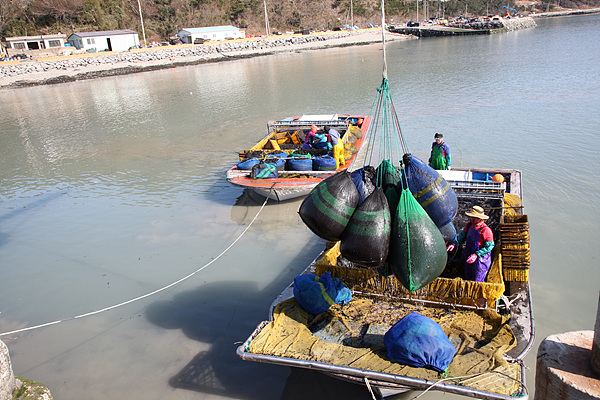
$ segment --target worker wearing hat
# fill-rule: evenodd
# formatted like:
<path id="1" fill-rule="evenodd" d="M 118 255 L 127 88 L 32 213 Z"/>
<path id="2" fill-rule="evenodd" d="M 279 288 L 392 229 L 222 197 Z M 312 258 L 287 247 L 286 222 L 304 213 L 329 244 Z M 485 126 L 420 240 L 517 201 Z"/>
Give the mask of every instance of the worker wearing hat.
<path id="1" fill-rule="evenodd" d="M 434 136 L 435 141 L 432 143 L 432 147 L 431 152 L 429 159 L 429 164 L 433 169 L 438 170 L 447 170 L 451 169 L 451 160 L 450 149 L 447 143 L 443 139 L 443 134 L 437 132 Z"/>
<path id="2" fill-rule="evenodd" d="M 465 279 L 481 282 L 484 282 L 491 265 L 491 251 L 494 247 L 494 243 L 492 230 L 488 227 L 484 221 L 490 218 L 485 213 L 483 208 L 479 206 L 474 206 L 464 214 L 469 216 L 470 220 L 459 234 L 456 243 L 448 245 L 448 252 L 465 243 L 465 253 L 467 256 L 465 264 Z"/>

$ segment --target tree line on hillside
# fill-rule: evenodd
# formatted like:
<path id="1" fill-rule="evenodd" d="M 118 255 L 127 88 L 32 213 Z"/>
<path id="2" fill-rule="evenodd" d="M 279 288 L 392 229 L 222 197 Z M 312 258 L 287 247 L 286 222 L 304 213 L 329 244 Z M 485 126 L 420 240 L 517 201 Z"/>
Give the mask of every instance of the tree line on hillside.
<path id="1" fill-rule="evenodd" d="M 380 0 L 151 0 L 0 0 L 0 35 L 4 37 L 79 32 L 107 30 L 131 29 L 142 32 L 141 21 L 149 41 L 164 41 L 176 34 L 179 29 L 206 26 L 232 25 L 245 29 L 249 34 L 256 35 L 266 34 L 265 9 L 270 30 L 284 32 L 308 29 L 319 30 L 329 30 L 353 23 L 362 28 L 369 24 L 380 25 Z M 504 6 L 523 12 L 534 12 L 551 11 L 557 8 L 591 8 L 600 6 L 600 0 L 541 0 L 528 8 L 517 6 L 514 0 L 385 0 L 386 22 L 398 24 L 410 20 L 436 17 L 469 16 L 504 14 L 508 10 Z"/>

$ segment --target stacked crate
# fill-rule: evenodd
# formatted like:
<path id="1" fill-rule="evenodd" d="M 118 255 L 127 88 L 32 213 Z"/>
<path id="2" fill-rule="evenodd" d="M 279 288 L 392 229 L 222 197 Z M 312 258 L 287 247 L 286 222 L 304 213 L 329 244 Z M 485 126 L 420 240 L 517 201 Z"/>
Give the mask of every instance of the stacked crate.
<path id="1" fill-rule="evenodd" d="M 499 225 L 503 275 L 505 281 L 512 282 L 527 282 L 529 273 L 530 263 L 530 254 L 529 225 L 527 215 L 506 215 L 501 218 L 500 226 Z"/>

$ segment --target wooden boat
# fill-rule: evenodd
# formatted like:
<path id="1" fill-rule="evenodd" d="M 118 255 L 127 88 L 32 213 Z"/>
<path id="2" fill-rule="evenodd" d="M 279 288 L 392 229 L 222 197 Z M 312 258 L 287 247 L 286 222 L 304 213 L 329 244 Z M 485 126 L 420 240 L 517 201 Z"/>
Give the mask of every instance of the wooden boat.
<path id="1" fill-rule="evenodd" d="M 345 380 L 364 384 L 380 397 L 410 390 L 435 390 L 483 399 L 528 399 L 523 360 L 532 347 L 534 340 L 534 323 L 528 278 L 529 266 L 529 225 L 522 206 L 521 171 L 512 169 L 481 169 L 453 168 L 453 171 L 439 171 L 455 191 L 459 204 L 455 225 L 462 228 L 468 218 L 463 214 L 475 204 L 483 205 L 490 218 L 486 222 L 494 232 L 495 244 L 492 267 L 485 282 L 465 281 L 452 268 L 463 264 L 462 257 L 450 261 L 442 275 L 423 288 L 411 293 L 402 287 L 393 275 L 385 277 L 372 269 L 351 267 L 340 261 L 339 243 L 328 242 L 327 247 L 303 272 L 320 275 L 328 271 L 353 290 L 353 300 L 347 305 L 334 305 L 327 311 L 316 316 L 303 312 L 294 298 L 292 282 L 273 302 L 269 311 L 269 319 L 260 323 L 255 330 L 237 350 L 238 356 L 244 360 L 311 369 Z M 445 375 L 429 369 L 408 367 L 387 359 L 382 349 L 383 335 L 403 314 L 412 310 L 428 313 L 446 330 L 454 327 L 455 323 L 462 326 L 460 333 L 447 334 L 458 351 Z M 490 178 L 499 173 L 505 177 L 505 182 L 495 182 Z M 380 314 L 382 322 L 368 322 L 375 314 Z M 477 358 L 480 353 L 486 361 L 482 362 Z M 456 371 L 470 372 L 458 375 Z"/>
<path id="2" fill-rule="evenodd" d="M 361 147 L 368 129 L 370 118 L 358 115 L 347 115 L 329 114 L 327 115 L 304 115 L 300 117 L 269 121 L 267 125 L 268 133 L 265 137 L 249 150 L 243 150 L 239 152 L 239 160 L 242 161 L 254 152 L 263 151 L 266 156 L 276 151 L 284 151 L 290 156 L 296 150 L 302 149 L 306 135 L 310 130 L 311 125 L 315 125 L 322 129 L 327 126 L 338 131 L 344 144 L 346 164 L 333 171 L 300 170 L 279 170 L 276 178 L 258 179 L 252 179 L 251 170 L 239 168 L 237 164 L 227 171 L 227 180 L 234 185 L 249 189 L 263 196 L 277 201 L 281 201 L 305 196 L 321 181 L 337 172 L 348 168 L 352 163 Z M 316 156 L 326 151 L 323 150 L 309 150 L 312 156 Z"/>

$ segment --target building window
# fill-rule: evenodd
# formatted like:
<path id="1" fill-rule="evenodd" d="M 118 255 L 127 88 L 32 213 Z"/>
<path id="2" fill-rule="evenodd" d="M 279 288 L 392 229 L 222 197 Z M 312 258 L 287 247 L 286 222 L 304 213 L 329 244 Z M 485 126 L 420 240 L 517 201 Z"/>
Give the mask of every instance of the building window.
<path id="1" fill-rule="evenodd" d="M 87 41 L 88 46 L 90 44 L 95 44 L 95 39 L 93 38 L 88 38 Z"/>
<path id="2" fill-rule="evenodd" d="M 23 42 L 17 42 L 15 43 L 14 44 L 14 48 L 17 49 L 25 49 L 26 47 L 25 48 L 25 43 Z"/>
<path id="3" fill-rule="evenodd" d="M 61 47 L 61 43 L 60 40 L 49 40 L 48 43 L 48 47 Z"/>

